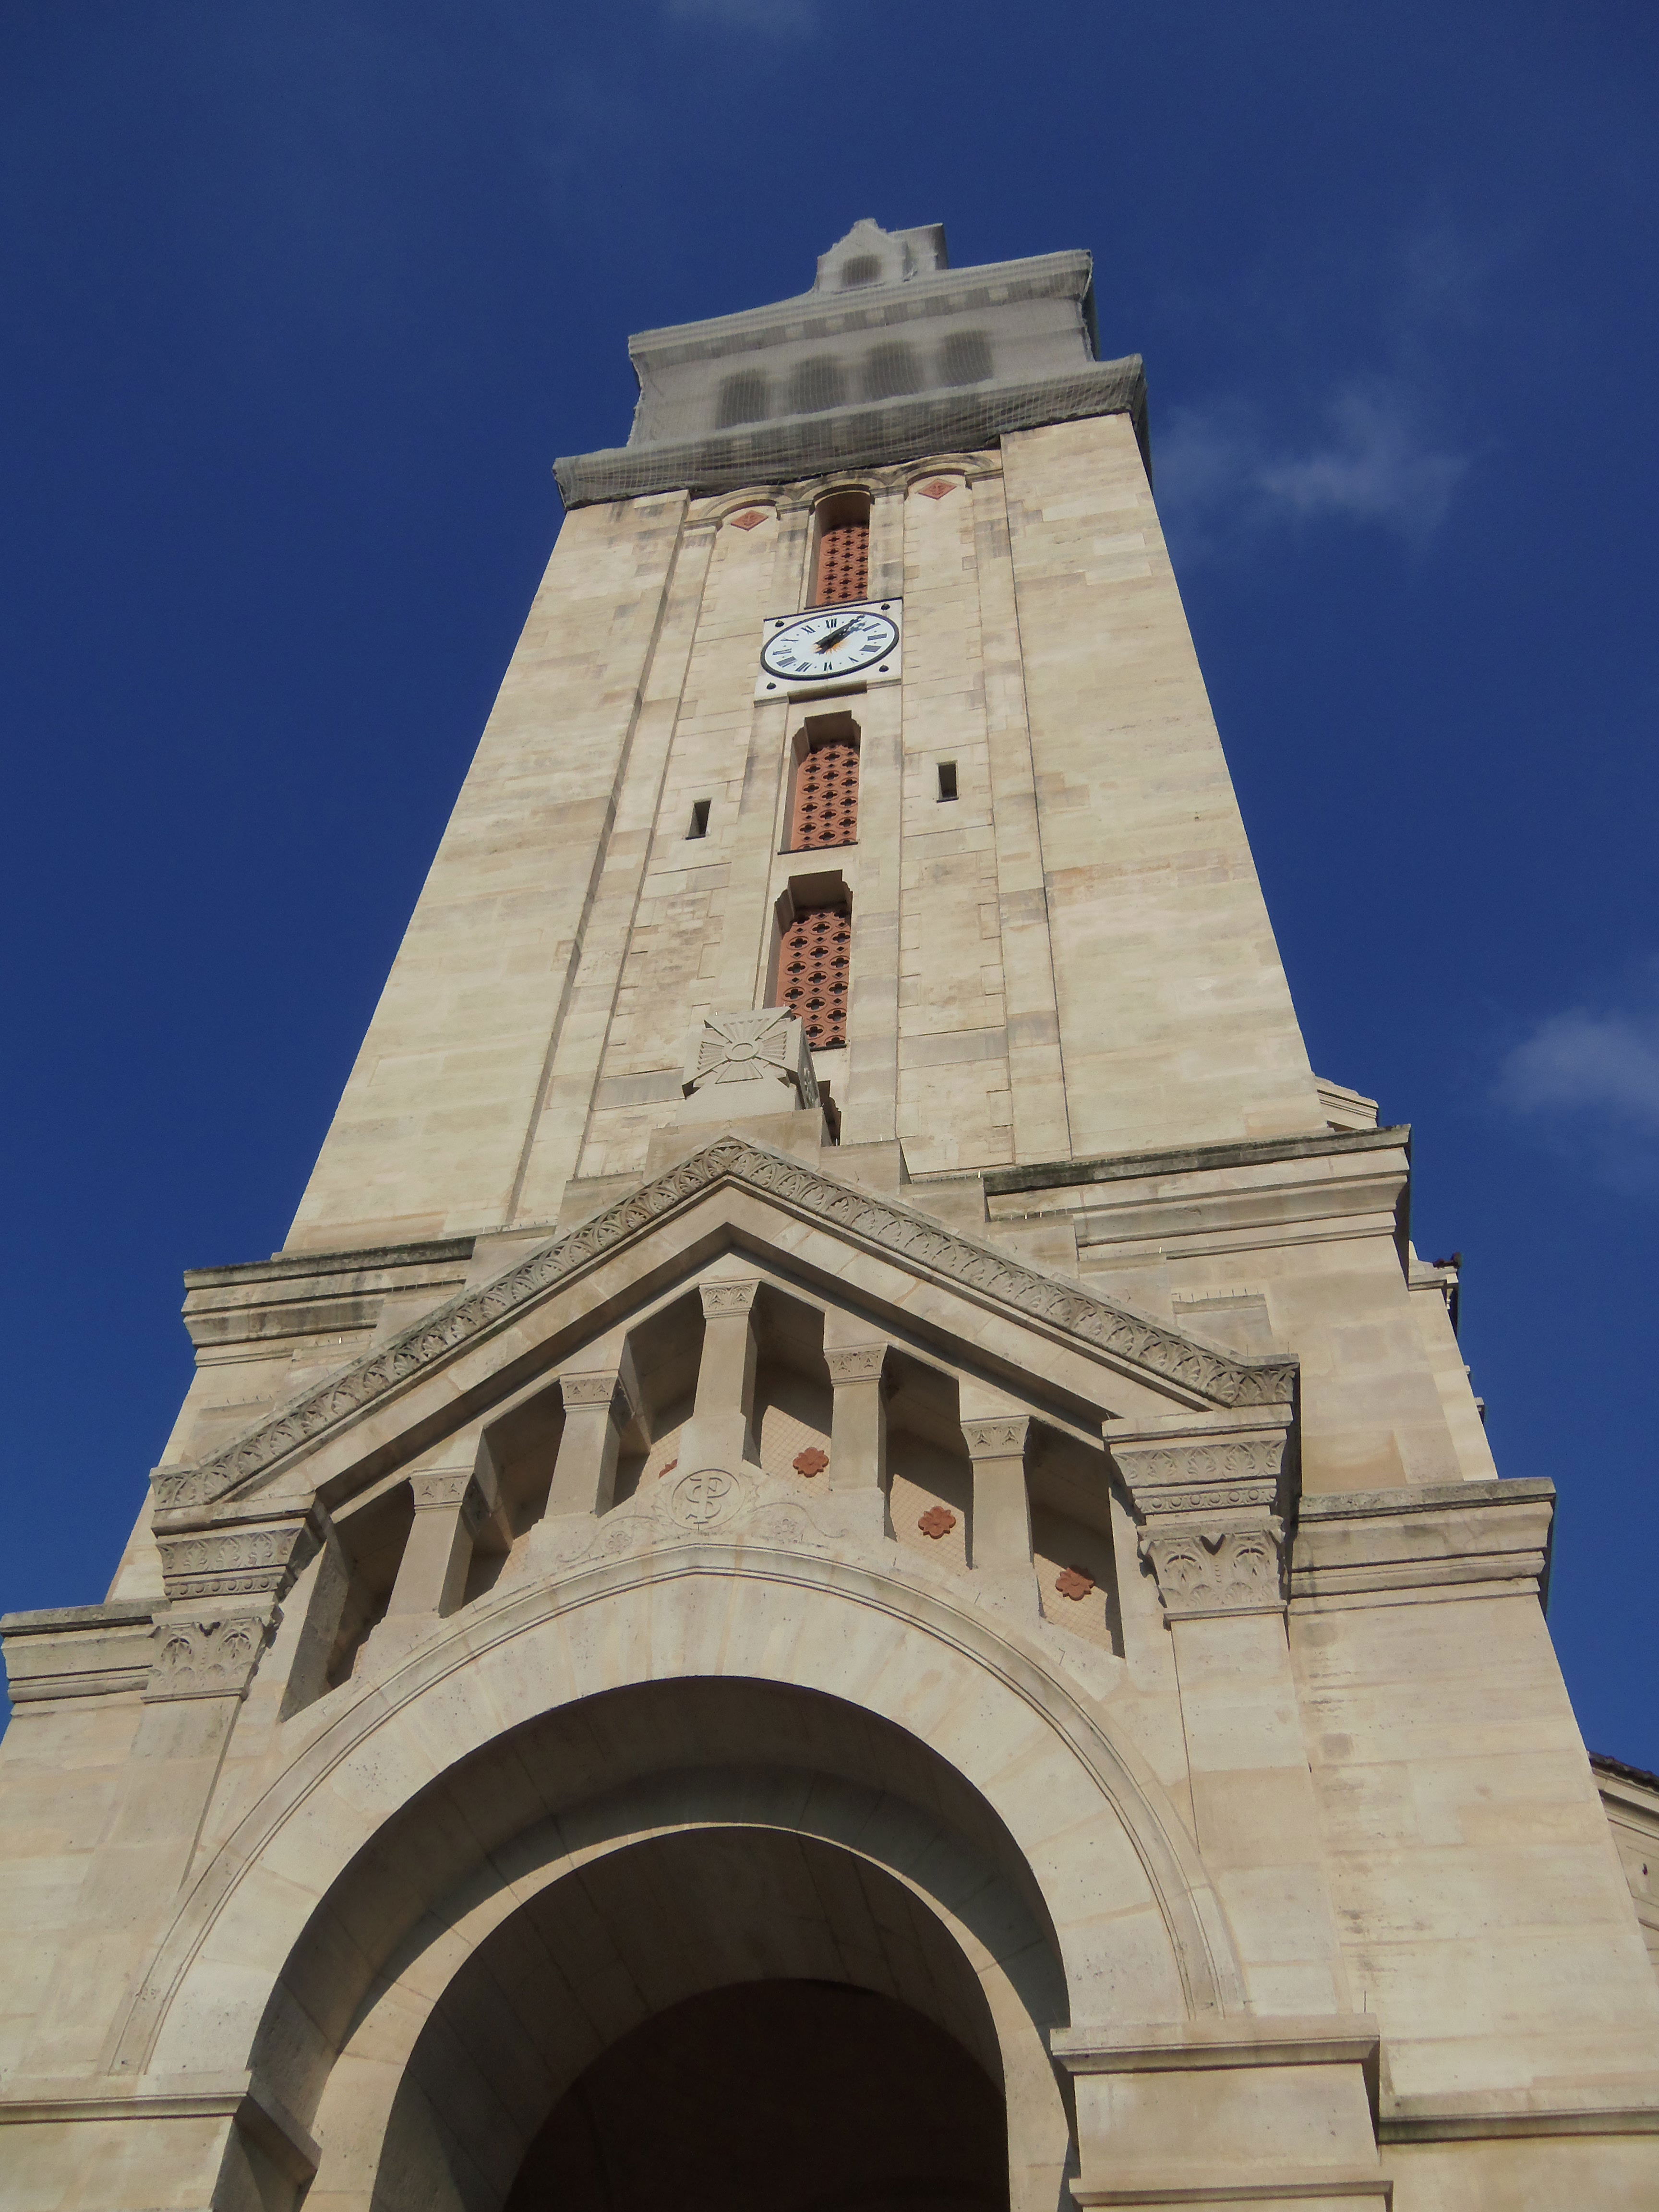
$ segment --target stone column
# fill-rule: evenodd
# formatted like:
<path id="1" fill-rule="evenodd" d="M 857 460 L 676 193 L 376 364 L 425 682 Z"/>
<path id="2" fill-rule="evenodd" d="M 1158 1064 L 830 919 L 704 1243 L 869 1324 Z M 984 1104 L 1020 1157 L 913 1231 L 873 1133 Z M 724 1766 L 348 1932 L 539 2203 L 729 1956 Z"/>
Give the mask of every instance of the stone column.
<path id="1" fill-rule="evenodd" d="M 461 1605 L 477 1534 L 497 1505 L 485 1459 L 471 1443 L 464 1463 L 418 1469 L 410 1477 L 415 1508 L 413 1524 L 401 1559 L 385 1621 L 375 1632 L 376 1650 L 383 1650 L 393 1628 L 451 1613 Z"/>
<path id="2" fill-rule="evenodd" d="M 1138 1430 L 1109 1422 L 1105 1438 L 1140 1522 L 1139 1547 L 1154 1571 L 1174 1652 L 1198 1842 L 1233 1925 L 1252 2002 L 1265 2012 L 1316 2014 L 1347 2011 L 1350 2000 L 1322 1856 L 1321 1824 L 1285 1632 L 1285 1512 L 1291 1499 L 1290 1407 L 1265 1407 L 1247 1416 L 1188 1415 Z"/>
<path id="3" fill-rule="evenodd" d="M 834 1389 L 829 1481 L 832 1492 L 885 1494 L 887 1485 L 886 1361 L 890 1346 L 884 1340 L 842 1346 L 826 1346 L 825 1356 Z"/>
<path id="4" fill-rule="evenodd" d="M 614 1365 L 562 1375 L 559 1379 L 565 1417 L 546 1509 L 547 1516 L 605 1513 L 613 1502 L 617 1463 L 623 1431 L 637 1415 L 637 1391 L 625 1353 Z"/>
<path id="5" fill-rule="evenodd" d="M 678 1455 L 681 1467 L 690 1472 L 710 1466 L 733 1468 L 756 1458 L 752 1426 L 757 1358 L 752 1316 L 759 1285 L 758 1279 L 707 1280 L 699 1286 L 704 1317 L 704 1336 L 692 1418 L 687 1425 Z"/>
<path id="6" fill-rule="evenodd" d="M 1036 1608 L 1039 1601 L 1032 1552 L 1030 1506 L 1026 1477 L 1026 1452 L 1031 1422 L 1024 1414 L 1002 1413 L 991 1418 L 963 1418 L 961 1427 L 972 1464 L 973 1482 L 969 1564 L 975 1573 L 992 1578 L 1000 1589 Z"/>

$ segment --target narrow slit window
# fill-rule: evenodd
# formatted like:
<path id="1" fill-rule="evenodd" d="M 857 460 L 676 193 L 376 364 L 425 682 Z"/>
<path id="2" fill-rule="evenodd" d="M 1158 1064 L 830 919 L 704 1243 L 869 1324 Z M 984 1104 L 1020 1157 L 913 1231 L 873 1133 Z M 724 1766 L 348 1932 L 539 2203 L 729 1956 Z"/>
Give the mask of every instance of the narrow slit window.
<path id="1" fill-rule="evenodd" d="M 859 748 L 855 737 L 830 738 L 811 746 L 797 766 L 789 849 L 799 851 L 852 845 L 857 842 L 859 786 Z"/>
<path id="2" fill-rule="evenodd" d="M 955 801 L 957 797 L 957 766 L 954 762 L 942 762 L 938 764 L 938 800 L 941 803 Z"/>
<path id="3" fill-rule="evenodd" d="M 844 901 L 799 912 L 782 931 L 779 964 L 779 994 L 804 1025 L 809 1047 L 817 1052 L 846 1045 L 851 929 L 850 906 Z"/>
<path id="4" fill-rule="evenodd" d="M 701 799 L 693 803 L 690 824 L 686 834 L 689 840 L 704 839 L 708 834 L 711 802 L 707 799 Z"/>

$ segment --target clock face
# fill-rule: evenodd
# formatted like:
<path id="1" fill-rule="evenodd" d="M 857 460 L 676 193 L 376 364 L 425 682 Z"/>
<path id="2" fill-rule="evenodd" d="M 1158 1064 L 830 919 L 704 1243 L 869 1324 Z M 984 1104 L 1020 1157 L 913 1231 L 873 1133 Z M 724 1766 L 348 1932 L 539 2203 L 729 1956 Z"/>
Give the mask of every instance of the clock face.
<path id="1" fill-rule="evenodd" d="M 773 632 L 763 645 L 761 664 L 769 676 L 796 684 L 846 676 L 878 666 L 894 653 L 900 635 L 896 623 L 885 613 L 866 607 L 817 610 L 796 617 Z"/>

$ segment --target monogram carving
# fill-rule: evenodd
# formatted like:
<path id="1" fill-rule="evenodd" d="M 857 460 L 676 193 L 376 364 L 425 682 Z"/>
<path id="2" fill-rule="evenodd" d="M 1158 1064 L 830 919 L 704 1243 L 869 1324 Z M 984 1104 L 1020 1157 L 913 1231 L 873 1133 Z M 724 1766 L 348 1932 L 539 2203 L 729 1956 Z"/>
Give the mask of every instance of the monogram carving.
<path id="1" fill-rule="evenodd" d="M 1195 1528 L 1161 1531 L 1150 1528 L 1141 1533 L 1140 1550 L 1154 1566 L 1166 1614 L 1170 1618 L 1274 1609 L 1283 1606 L 1281 1559 L 1283 1523 L 1272 1517 L 1259 1528 L 1209 1530 Z"/>
<path id="2" fill-rule="evenodd" d="M 1138 1367 L 1217 1407 L 1279 1405 L 1292 1396 L 1296 1364 L 1280 1358 L 1226 1354 L 1070 1282 L 1042 1273 L 895 1201 L 836 1181 L 818 1170 L 728 1133 L 560 1238 L 556 1238 L 483 1285 L 467 1291 L 368 1356 L 296 1398 L 199 1466 L 158 1468 L 153 1479 L 158 1504 L 166 1509 L 202 1504 L 260 1481 L 289 1458 L 513 1320 L 523 1308 L 566 1287 L 618 1250 L 724 1184 L 742 1188 L 933 1277 L 999 1303 L 1098 1355 Z"/>
<path id="3" fill-rule="evenodd" d="M 671 1517 L 681 1527 L 697 1532 L 731 1519 L 743 1504 L 744 1488 L 735 1476 L 718 1468 L 699 1470 L 682 1476 L 671 1494 L 668 1509 Z"/>
<path id="4" fill-rule="evenodd" d="M 155 1631 L 155 1653 L 143 1695 L 149 1702 L 208 1696 L 244 1696 L 260 1656 L 282 1616 L 274 1607 L 269 1615 L 246 1613 L 211 1619 L 167 1619 Z"/>
<path id="5" fill-rule="evenodd" d="M 159 1539 L 165 1589 L 171 1599 L 261 1595 L 275 1598 L 283 1594 L 315 1547 L 314 1539 L 304 1521 L 291 1521 L 264 1527 L 210 1531 Z"/>
<path id="6" fill-rule="evenodd" d="M 963 1422 L 962 1430 L 970 1458 L 1023 1456 L 1030 1422 L 1027 1417 L 1000 1417 L 993 1420 Z"/>

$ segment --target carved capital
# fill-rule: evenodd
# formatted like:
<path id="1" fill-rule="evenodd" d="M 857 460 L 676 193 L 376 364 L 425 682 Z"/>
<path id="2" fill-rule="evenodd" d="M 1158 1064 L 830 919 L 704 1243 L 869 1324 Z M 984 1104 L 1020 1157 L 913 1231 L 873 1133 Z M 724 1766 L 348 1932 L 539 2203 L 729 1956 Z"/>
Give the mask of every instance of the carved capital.
<path id="1" fill-rule="evenodd" d="M 1284 1610 L 1283 1580 L 1284 1523 L 1270 1516 L 1259 1525 L 1234 1528 L 1194 1526 L 1160 1528 L 1150 1525 L 1141 1532 L 1139 1548 L 1153 1566 L 1166 1616 L 1170 1620 Z"/>
<path id="2" fill-rule="evenodd" d="M 471 1468 L 431 1470 L 415 1474 L 410 1478 L 416 1511 L 459 1510 L 469 1530 L 477 1531 L 492 1508 Z"/>
<path id="3" fill-rule="evenodd" d="M 318 1538 L 307 1516 L 297 1516 L 268 1523 L 202 1528 L 157 1534 L 165 1587 L 169 1600 L 264 1596 L 274 1601 L 282 1596 L 315 1552 Z"/>
<path id="4" fill-rule="evenodd" d="M 156 1625 L 153 1660 L 143 1696 L 149 1702 L 210 1697 L 244 1698 L 260 1657 L 282 1618 L 275 1606 L 264 1613 L 244 1612 L 206 1617 L 170 1616 Z"/>
<path id="5" fill-rule="evenodd" d="M 1030 1424 L 1028 1417 L 1023 1415 L 963 1421 L 962 1430 L 970 1459 L 1024 1457 Z"/>
<path id="6" fill-rule="evenodd" d="M 1212 1416 L 1133 1431 L 1109 1425 L 1106 1435 L 1115 1463 L 1142 1523 L 1139 1549 L 1153 1567 L 1168 1620 L 1284 1609 L 1285 1510 L 1289 1492 L 1289 1425 L 1285 1422 L 1253 1422 Z"/>
<path id="7" fill-rule="evenodd" d="M 606 1412 L 619 1428 L 626 1425 L 636 1410 L 618 1368 L 562 1375 L 559 1378 L 561 1395 L 566 1410 L 598 1410 Z"/>
<path id="8" fill-rule="evenodd" d="M 683 1089 L 689 1095 L 714 1085 L 769 1080 L 781 1087 L 780 1107 L 799 1104 L 808 1109 L 818 1103 L 818 1088 L 803 1024 L 785 1006 L 753 1011 L 711 1013 L 688 1040 Z"/>
<path id="9" fill-rule="evenodd" d="M 751 1314 L 760 1285 L 757 1279 L 743 1281 L 721 1280 L 705 1282 L 698 1285 L 705 1320 L 747 1316 Z"/>
<path id="10" fill-rule="evenodd" d="M 866 1382 L 884 1382 L 889 1347 L 884 1341 L 872 1344 L 826 1349 L 825 1358 L 834 1386 Z"/>

